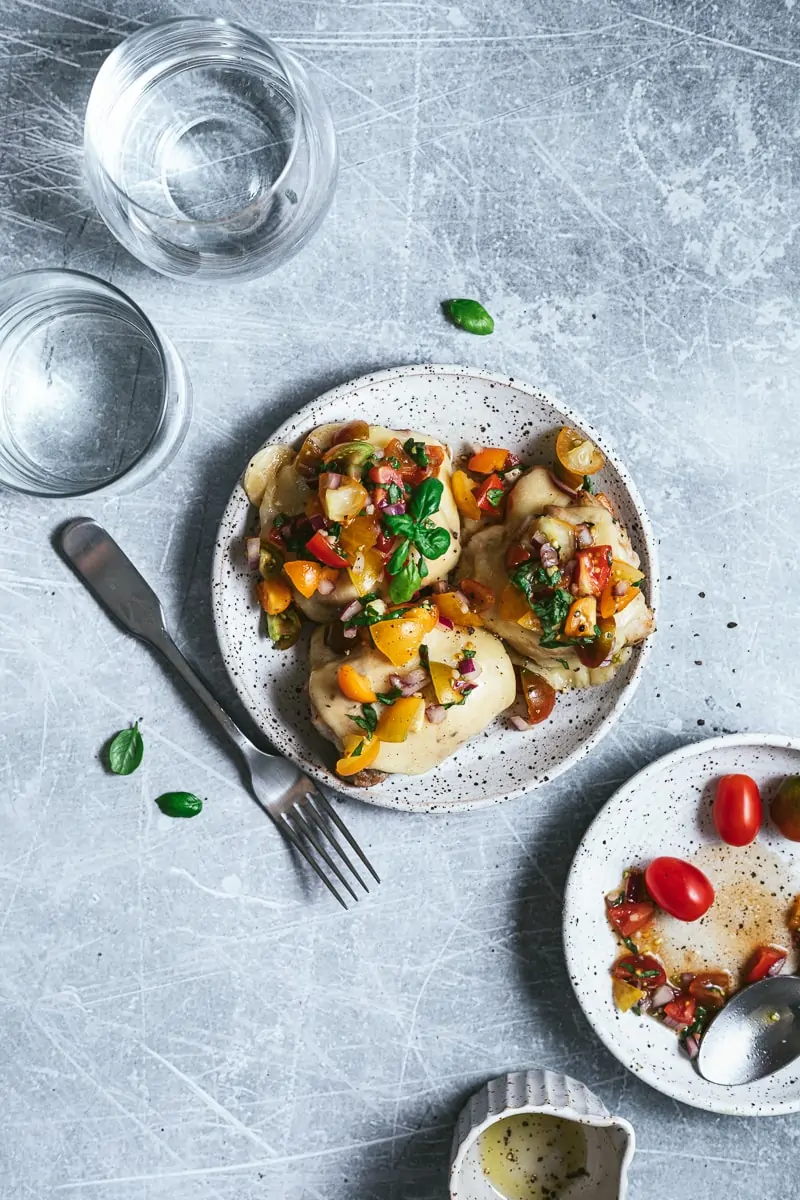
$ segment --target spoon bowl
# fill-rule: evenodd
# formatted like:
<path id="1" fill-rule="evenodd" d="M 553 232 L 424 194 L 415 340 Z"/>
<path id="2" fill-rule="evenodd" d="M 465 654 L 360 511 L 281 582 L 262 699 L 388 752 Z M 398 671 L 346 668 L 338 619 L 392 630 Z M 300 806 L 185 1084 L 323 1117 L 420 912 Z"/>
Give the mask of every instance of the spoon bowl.
<path id="1" fill-rule="evenodd" d="M 716 1018 L 701 1042 L 697 1065 L 702 1076 L 711 1083 L 729 1086 L 749 1084 L 775 1073 L 800 1056 L 800 976 L 775 976 L 750 985 L 735 995 Z"/>

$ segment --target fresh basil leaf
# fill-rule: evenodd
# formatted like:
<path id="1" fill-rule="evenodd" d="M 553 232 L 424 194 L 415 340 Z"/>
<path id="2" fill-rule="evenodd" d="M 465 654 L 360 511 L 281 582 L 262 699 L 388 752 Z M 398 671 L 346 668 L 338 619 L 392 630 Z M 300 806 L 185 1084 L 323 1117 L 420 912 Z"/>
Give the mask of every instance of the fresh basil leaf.
<path id="1" fill-rule="evenodd" d="M 411 541 L 406 538 L 400 542 L 392 554 L 387 564 L 388 572 L 392 575 L 397 575 L 407 559 L 411 545 Z"/>
<path id="2" fill-rule="evenodd" d="M 437 559 L 448 551 L 451 541 L 451 536 L 449 531 L 441 527 L 426 523 L 417 527 L 414 539 L 415 544 L 424 557 L 430 559 Z"/>
<path id="3" fill-rule="evenodd" d="M 116 733 L 108 748 L 108 762 L 111 772 L 120 775 L 128 775 L 134 772 L 141 763 L 143 756 L 143 741 L 139 728 L 138 721 L 134 726 Z"/>
<path id="4" fill-rule="evenodd" d="M 203 801 L 194 794 L 186 792 L 168 792 L 158 797 L 156 802 L 163 814 L 175 818 L 190 818 L 199 814 L 203 807 Z"/>
<path id="5" fill-rule="evenodd" d="M 413 518 L 407 514 L 399 515 L 384 515 L 383 521 L 389 532 L 395 535 L 399 535 L 405 538 L 412 538 L 415 530 L 415 523 Z"/>
<path id="6" fill-rule="evenodd" d="M 485 336 L 492 333 L 494 329 L 494 321 L 483 305 L 472 299 L 461 298 L 444 301 L 442 306 L 447 316 L 453 324 L 472 334 Z"/>
<path id="7" fill-rule="evenodd" d="M 402 695 L 401 689 L 396 687 L 392 687 L 389 692 L 384 693 L 378 692 L 376 694 L 378 702 L 384 705 L 390 705 Z"/>
<path id="8" fill-rule="evenodd" d="M 377 713 L 374 707 L 370 704 L 365 704 L 361 706 L 361 716 L 356 716 L 350 715 L 349 719 L 370 736 L 375 733 L 378 721 Z"/>
<path id="9" fill-rule="evenodd" d="M 392 577 L 389 587 L 389 596 L 393 603 L 405 603 L 421 588 L 424 576 L 421 571 L 421 563 L 411 555 L 398 573 Z"/>
<path id="10" fill-rule="evenodd" d="M 444 489 L 441 481 L 433 476 L 423 481 L 414 491 L 410 505 L 410 511 L 414 519 L 419 522 L 432 515 L 439 510 L 441 500 Z"/>
<path id="11" fill-rule="evenodd" d="M 409 438 L 404 444 L 403 448 L 408 456 L 421 468 L 424 469 L 428 467 L 429 461 L 424 443 Z"/>
<path id="12" fill-rule="evenodd" d="M 404 493 L 398 484 L 392 482 L 388 484 L 387 493 L 387 497 L 390 504 L 396 504 L 404 499 Z"/>
<path id="13" fill-rule="evenodd" d="M 556 588 L 551 595 L 541 598 L 535 597 L 529 601 L 534 612 L 539 618 L 542 624 L 542 644 L 544 645 L 545 638 L 550 639 L 560 634 L 572 603 L 573 598 L 570 593 L 564 589 Z"/>
<path id="14" fill-rule="evenodd" d="M 590 476 L 586 475 L 583 478 L 583 490 L 589 494 L 594 494 L 594 487 Z"/>

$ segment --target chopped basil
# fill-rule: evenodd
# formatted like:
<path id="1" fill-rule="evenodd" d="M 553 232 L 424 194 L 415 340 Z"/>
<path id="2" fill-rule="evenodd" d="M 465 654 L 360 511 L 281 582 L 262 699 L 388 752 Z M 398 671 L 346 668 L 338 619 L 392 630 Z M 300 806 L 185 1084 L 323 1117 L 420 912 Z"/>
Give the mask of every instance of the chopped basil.
<path id="1" fill-rule="evenodd" d="M 398 503 L 404 499 L 404 492 L 397 483 L 391 482 L 388 486 L 387 493 L 388 499 L 390 504 L 394 504 Z"/>
<path id="2" fill-rule="evenodd" d="M 623 944 L 634 954 L 638 956 L 639 952 L 638 948 L 630 937 L 623 937 L 622 940 Z"/>
<path id="3" fill-rule="evenodd" d="M 561 666 L 565 669 L 570 669 L 570 665 L 567 659 L 560 658 L 556 661 L 558 661 Z"/>
<path id="4" fill-rule="evenodd" d="M 476 650 L 472 649 L 464 649 L 461 656 L 465 659 L 474 659 L 476 655 Z"/>
<path id="5" fill-rule="evenodd" d="M 594 487 L 590 476 L 586 475 L 583 478 L 583 490 L 590 494 L 594 494 Z"/>
<path id="6" fill-rule="evenodd" d="M 361 706 L 362 715 L 358 716 L 348 715 L 350 719 L 369 736 L 373 735 L 376 731 L 378 720 L 377 713 L 372 704 L 365 704 Z"/>
<path id="7" fill-rule="evenodd" d="M 360 757 L 362 753 L 364 746 L 364 742 L 362 739 L 358 744 L 351 752 L 351 757 Z"/>
<path id="8" fill-rule="evenodd" d="M 390 705 L 402 695 L 401 689 L 397 687 L 392 687 L 389 692 L 384 693 L 378 692 L 376 695 L 378 702 L 384 705 Z"/>
<path id="9" fill-rule="evenodd" d="M 503 489 L 493 488 L 487 490 L 486 498 L 493 507 L 499 507 L 503 499 L 505 494 Z"/>
<path id="10" fill-rule="evenodd" d="M 420 468 L 424 469 L 429 466 L 429 461 L 424 443 L 409 438 L 404 444 L 403 448 L 408 455 Z"/>

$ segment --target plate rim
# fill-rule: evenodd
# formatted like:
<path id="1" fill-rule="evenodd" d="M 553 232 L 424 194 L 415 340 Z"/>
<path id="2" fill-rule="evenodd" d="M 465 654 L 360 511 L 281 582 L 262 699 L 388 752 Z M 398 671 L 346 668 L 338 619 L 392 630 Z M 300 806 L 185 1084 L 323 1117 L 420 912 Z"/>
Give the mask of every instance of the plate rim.
<path id="1" fill-rule="evenodd" d="M 674 763 L 729 747 L 770 747 L 800 751 L 800 735 L 746 732 L 727 734 L 682 744 L 648 763 L 617 788 L 597 813 L 584 833 L 572 859 L 564 889 L 562 925 L 562 939 L 565 963 L 573 993 L 584 1016 L 594 1033 L 609 1052 L 635 1077 L 658 1092 L 691 1107 L 728 1116 L 770 1116 L 800 1112 L 800 1090 L 795 1098 L 771 1103 L 739 1103 L 721 1098 L 718 1102 L 701 1097 L 691 1098 L 636 1069 L 625 1059 L 616 1043 L 600 1028 L 593 1015 L 584 1004 L 576 983 L 579 974 L 570 947 L 576 943 L 569 935 L 570 920 L 578 911 L 579 887 L 576 876 L 579 858 L 588 854 L 598 826 L 612 806 L 616 807 L 633 791 Z"/>
<path id="2" fill-rule="evenodd" d="M 266 446 L 286 439 L 308 411 L 320 405 L 335 403 L 338 399 L 398 378 L 420 376 L 461 376 L 520 391 L 535 401 L 543 397 L 562 415 L 582 429 L 598 444 L 621 478 L 635 509 L 651 569 L 648 578 L 651 608 L 657 615 L 660 596 L 660 568 L 657 543 L 647 510 L 634 480 L 613 446 L 580 413 L 545 390 L 515 377 L 473 366 L 443 363 L 416 363 L 385 368 L 336 385 L 314 397 L 277 426 L 250 458 Z M 554 781 L 586 757 L 613 728 L 635 695 L 653 649 L 655 631 L 641 645 L 630 678 L 595 731 L 542 778 L 527 781 L 511 790 L 473 800 L 450 800 L 430 806 L 369 794 L 369 789 L 358 789 L 333 779 L 324 766 L 298 761 L 290 755 L 285 755 L 305 773 L 329 789 L 372 806 L 402 812 L 445 815 L 482 809 L 525 795 Z M 224 557 L 221 533 L 231 511 L 247 499 L 242 483 L 244 467 L 223 510 L 216 532 L 211 568 L 211 608 L 217 643 L 231 685 L 250 716 L 255 721 L 251 708 L 227 660 L 224 627 L 216 585 Z M 292 432 L 290 440 L 296 440 L 297 434 Z"/>

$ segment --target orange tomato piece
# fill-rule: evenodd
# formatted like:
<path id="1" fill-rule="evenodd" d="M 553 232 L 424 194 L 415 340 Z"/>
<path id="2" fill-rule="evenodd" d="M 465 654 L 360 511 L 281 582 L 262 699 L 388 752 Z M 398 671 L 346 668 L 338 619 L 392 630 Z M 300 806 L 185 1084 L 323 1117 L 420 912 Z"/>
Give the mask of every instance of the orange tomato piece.
<path id="1" fill-rule="evenodd" d="M 426 633 L 425 625 L 419 617 L 405 616 L 403 617 L 378 622 L 370 627 L 370 631 L 374 645 L 396 667 L 406 667 L 417 654 Z"/>
<path id="2" fill-rule="evenodd" d="M 319 563 L 309 560 L 295 560 L 284 563 L 284 570 L 293 585 L 305 598 L 310 598 L 317 589 L 323 575 L 323 567 Z"/>
<path id="3" fill-rule="evenodd" d="M 472 578 L 465 578 L 460 583 L 460 589 L 466 596 L 473 611 L 482 612 L 493 606 L 495 602 L 495 595 L 491 588 Z"/>
<path id="4" fill-rule="evenodd" d="M 346 663 L 340 666 L 337 673 L 337 680 L 340 691 L 346 698 L 361 704 L 373 703 L 378 699 L 369 678 L 357 671 L 353 665 Z"/>
<path id="5" fill-rule="evenodd" d="M 424 720 L 425 702 L 422 697 L 413 696 L 397 698 L 390 706 L 383 708 L 377 727 L 377 736 L 380 740 L 395 743 L 401 743 L 420 728 Z"/>
<path id="6" fill-rule="evenodd" d="M 466 473 L 461 470 L 457 470 L 452 473 L 451 484 L 454 498 L 458 509 L 462 516 L 472 520 L 479 521 L 482 517 L 482 513 L 473 494 L 473 484 Z"/>
<path id="7" fill-rule="evenodd" d="M 489 475 L 504 470 L 510 453 L 505 449 L 487 447 L 473 454 L 467 464 L 468 470 L 484 475 Z"/>
<path id="8" fill-rule="evenodd" d="M 568 637 L 594 637 L 597 620 L 597 599 L 593 596 L 581 596 L 573 602 L 568 612 L 564 627 L 564 635 Z"/>
<path id="9" fill-rule="evenodd" d="M 291 590 L 287 582 L 277 577 L 259 580 L 256 586 L 257 595 L 262 608 L 269 616 L 276 616 L 289 608 L 292 598 Z"/>
<path id="10" fill-rule="evenodd" d="M 561 427 L 556 442 L 556 457 L 559 464 L 566 470 L 580 477 L 594 474 L 603 467 L 605 460 L 603 454 L 596 445 L 572 427 Z"/>
<path id="11" fill-rule="evenodd" d="M 339 775 L 346 778 L 368 768 L 375 762 L 380 750 L 380 740 L 376 737 L 359 736 L 355 734 L 346 736 L 343 743 L 344 755 L 337 761 L 336 770 Z"/>
<path id="12" fill-rule="evenodd" d="M 479 614 L 472 611 L 465 597 L 461 596 L 455 592 L 437 593 L 436 602 L 440 614 L 457 625 L 476 627 L 483 625 L 483 619 Z"/>
<path id="13" fill-rule="evenodd" d="M 454 689 L 453 684 L 456 678 L 456 673 L 453 667 L 445 663 L 432 661 L 429 664 L 429 671 L 433 687 L 439 704 L 445 705 L 461 704 L 465 697 Z"/>
<path id="14" fill-rule="evenodd" d="M 527 600 L 524 595 L 513 583 L 509 582 L 505 586 L 498 599 L 498 614 L 502 619 L 516 621 L 525 616 L 530 610 Z"/>
<path id="15" fill-rule="evenodd" d="M 410 606 L 406 612 L 406 616 L 420 621 L 424 628 L 426 634 L 434 629 L 438 623 L 439 617 L 438 607 L 433 603 L 429 601 L 424 603 Z"/>
<path id="16" fill-rule="evenodd" d="M 339 544 L 346 557 L 352 562 L 356 557 L 359 551 L 364 551 L 374 548 L 380 533 L 380 524 L 378 516 L 364 516 L 355 517 L 344 526 L 339 537 Z"/>
<path id="17" fill-rule="evenodd" d="M 353 565 L 348 570 L 348 575 L 359 596 L 364 596 L 373 590 L 384 572 L 384 559 L 377 550 L 372 549 L 357 552 Z"/>

